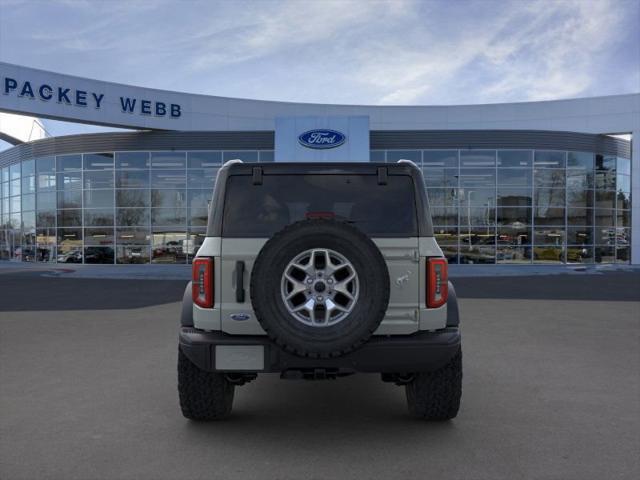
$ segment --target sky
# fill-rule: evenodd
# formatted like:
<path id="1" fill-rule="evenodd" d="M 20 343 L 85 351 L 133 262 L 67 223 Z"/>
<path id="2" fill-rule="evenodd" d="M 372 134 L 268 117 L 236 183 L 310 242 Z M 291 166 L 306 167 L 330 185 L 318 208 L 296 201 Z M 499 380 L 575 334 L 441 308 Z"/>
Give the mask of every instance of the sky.
<path id="1" fill-rule="evenodd" d="M 225 1 L 70 0 L 60 1 L 0 0 L 0 61 L 76 75 L 155 88 L 224 96 L 300 102 L 385 105 L 439 105 L 531 101 L 640 92 L 640 0 L 468 1 L 361 0 Z M 54 135 L 107 129 L 46 121 L 47 129 Z"/>

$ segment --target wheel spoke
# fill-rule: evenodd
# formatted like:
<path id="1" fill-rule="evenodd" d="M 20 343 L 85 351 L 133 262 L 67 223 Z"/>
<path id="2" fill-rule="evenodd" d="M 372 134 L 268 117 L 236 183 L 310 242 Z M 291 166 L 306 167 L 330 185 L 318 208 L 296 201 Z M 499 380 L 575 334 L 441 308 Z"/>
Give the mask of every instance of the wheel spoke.
<path id="1" fill-rule="evenodd" d="M 358 277 L 354 268 L 350 261 L 338 252 L 325 248 L 313 248 L 300 253 L 290 261 L 283 273 L 281 283 L 281 295 L 288 311 L 297 320 L 307 325 L 317 327 L 325 327 L 333 325 L 343 320 L 353 309 L 359 292 Z"/>
<path id="2" fill-rule="evenodd" d="M 333 289 L 338 292 L 345 296 L 350 300 L 354 300 L 354 296 L 348 288 L 349 284 L 353 281 L 355 277 L 355 273 L 352 272 L 347 278 L 341 281 L 334 284 Z"/>

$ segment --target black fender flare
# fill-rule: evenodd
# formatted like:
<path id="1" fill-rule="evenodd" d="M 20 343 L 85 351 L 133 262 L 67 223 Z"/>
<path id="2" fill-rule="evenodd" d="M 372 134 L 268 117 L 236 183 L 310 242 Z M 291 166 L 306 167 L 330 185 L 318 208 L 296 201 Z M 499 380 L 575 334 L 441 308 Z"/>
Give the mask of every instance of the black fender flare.
<path id="1" fill-rule="evenodd" d="M 449 280 L 448 285 L 447 312 L 447 320 L 446 327 L 455 327 L 459 326 L 460 322 L 459 315 L 459 310 L 456 292 L 453 285 Z"/>
<path id="2" fill-rule="evenodd" d="M 181 314 L 180 320 L 181 326 L 186 327 L 193 327 L 193 311 L 192 288 L 192 282 L 190 281 L 187 285 L 183 296 Z"/>

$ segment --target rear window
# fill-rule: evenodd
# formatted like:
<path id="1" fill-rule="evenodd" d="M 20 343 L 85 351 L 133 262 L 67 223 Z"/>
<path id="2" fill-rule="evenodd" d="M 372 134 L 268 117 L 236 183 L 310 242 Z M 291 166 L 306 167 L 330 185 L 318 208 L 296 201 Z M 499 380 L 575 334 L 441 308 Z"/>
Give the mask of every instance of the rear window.
<path id="1" fill-rule="evenodd" d="M 251 176 L 231 175 L 227 181 L 222 231 L 224 237 L 269 237 L 291 223 L 308 218 L 326 217 L 351 223 L 370 236 L 391 237 L 417 236 L 417 220 L 414 188 L 412 178 L 406 175 L 390 175 L 386 185 L 379 185 L 375 175 L 264 175 L 262 185 L 254 185 Z"/>

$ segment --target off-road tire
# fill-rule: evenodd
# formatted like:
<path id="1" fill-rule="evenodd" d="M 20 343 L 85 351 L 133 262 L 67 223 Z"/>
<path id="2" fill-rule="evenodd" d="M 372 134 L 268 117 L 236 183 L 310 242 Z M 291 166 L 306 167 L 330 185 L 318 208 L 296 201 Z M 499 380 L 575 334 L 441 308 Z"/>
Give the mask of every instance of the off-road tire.
<path id="1" fill-rule="evenodd" d="M 412 381 L 405 386 L 408 408 L 411 415 L 425 420 L 436 421 L 445 421 L 455 418 L 459 409 L 462 390 L 462 353 L 461 348 L 454 357 L 446 365 L 435 371 L 417 373 Z"/>
<path id="2" fill-rule="evenodd" d="M 178 386 L 180 405 L 183 414 L 186 418 L 199 421 L 216 420 L 227 418 L 231 414 L 235 386 L 219 373 L 203 371 L 190 361 L 179 347 L 178 360 Z"/>
<path id="3" fill-rule="evenodd" d="M 380 324 L 387 310 L 389 299 L 389 273 L 383 256 L 371 239 L 357 228 L 347 223 L 328 219 L 308 219 L 290 225 L 274 235 L 263 247 L 257 257 L 252 270 L 250 288 L 252 305 L 257 319 L 269 337 L 278 345 L 285 350 L 302 357 L 321 358 L 338 357 L 356 349 L 367 341 Z M 359 277 L 359 298 L 351 313 L 339 323 L 321 328 L 306 325 L 294 318 L 287 310 L 281 297 L 281 277 L 288 263 L 298 254 L 312 248 L 327 248 L 341 254 L 351 262 Z"/>

